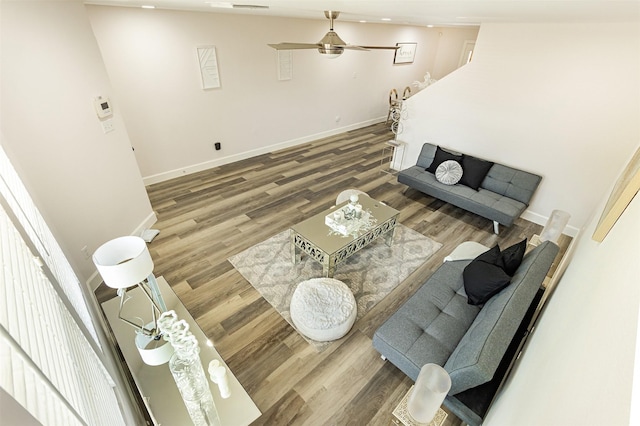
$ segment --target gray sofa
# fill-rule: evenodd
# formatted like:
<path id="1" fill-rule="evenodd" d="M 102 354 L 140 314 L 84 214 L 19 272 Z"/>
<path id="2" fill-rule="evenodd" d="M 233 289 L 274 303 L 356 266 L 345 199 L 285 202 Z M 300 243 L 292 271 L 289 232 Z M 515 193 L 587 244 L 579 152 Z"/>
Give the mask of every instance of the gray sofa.
<path id="1" fill-rule="evenodd" d="M 461 419 L 471 425 L 482 423 L 482 416 L 468 407 L 455 396 L 491 381 L 525 315 L 530 308 L 559 250 L 552 242 L 546 241 L 527 253 L 513 276 L 509 285 L 481 306 L 468 304 L 463 281 L 463 270 L 472 260 L 447 261 L 443 263 L 421 287 L 373 334 L 373 346 L 384 357 L 415 381 L 423 364 L 434 363 L 443 366 L 450 374 L 452 386 L 444 404 Z"/>
<path id="2" fill-rule="evenodd" d="M 526 208 L 541 180 L 541 176 L 496 163 L 492 166 L 477 191 L 461 184 L 447 185 L 438 182 L 434 174 L 425 170 L 432 162 L 435 156 L 437 146 L 429 143 L 425 143 L 418 158 L 416 165 L 403 170 L 398 173 L 398 181 L 410 187 L 429 195 L 484 217 L 494 222 L 494 233 L 499 233 L 499 224 L 509 227 L 522 213 Z"/>

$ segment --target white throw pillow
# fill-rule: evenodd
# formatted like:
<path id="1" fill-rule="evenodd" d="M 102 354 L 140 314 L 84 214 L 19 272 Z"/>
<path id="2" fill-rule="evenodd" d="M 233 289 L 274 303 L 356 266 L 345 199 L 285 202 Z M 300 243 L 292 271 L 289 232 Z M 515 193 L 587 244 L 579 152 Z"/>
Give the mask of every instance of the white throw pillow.
<path id="1" fill-rule="evenodd" d="M 440 182 L 447 185 L 453 185 L 459 182 L 463 174 L 463 170 L 460 164 L 454 160 L 448 160 L 441 163 L 437 168 L 435 174 L 436 179 Z"/>

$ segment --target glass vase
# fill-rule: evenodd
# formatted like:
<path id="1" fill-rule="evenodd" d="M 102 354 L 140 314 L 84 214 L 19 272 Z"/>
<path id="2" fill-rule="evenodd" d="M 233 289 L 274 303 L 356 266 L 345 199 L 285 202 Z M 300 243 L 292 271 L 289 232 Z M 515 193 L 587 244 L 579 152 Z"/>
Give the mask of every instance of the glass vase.
<path id="1" fill-rule="evenodd" d="M 434 364 L 425 364 L 421 369 L 412 391 L 408 398 L 407 405 L 407 410 L 411 418 L 418 423 L 423 423 L 428 424 L 435 416 L 438 410 L 451 387 L 451 380 L 447 372 L 441 366 Z"/>
<path id="2" fill-rule="evenodd" d="M 195 426 L 219 426 L 221 423 L 218 415 L 204 370 L 199 355 L 199 346 L 195 346 L 176 351 L 169 362 L 169 367 L 190 416 Z"/>

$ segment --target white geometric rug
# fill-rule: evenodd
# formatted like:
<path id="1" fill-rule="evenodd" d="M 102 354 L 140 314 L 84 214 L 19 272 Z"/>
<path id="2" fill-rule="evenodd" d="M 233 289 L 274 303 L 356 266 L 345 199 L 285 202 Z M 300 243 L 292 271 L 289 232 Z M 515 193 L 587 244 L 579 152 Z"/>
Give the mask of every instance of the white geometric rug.
<path id="1" fill-rule="evenodd" d="M 396 227 L 392 246 L 388 248 L 381 237 L 337 266 L 334 278 L 344 282 L 352 291 L 356 299 L 358 311 L 356 321 L 361 318 L 440 248 L 441 244 L 399 223 Z M 290 301 L 297 284 L 311 278 L 322 277 L 322 266 L 304 254 L 299 264 L 293 265 L 290 244 L 290 231 L 286 230 L 228 259 L 231 263 L 244 277 L 280 314 L 295 329 L 290 317 L 289 310 Z M 325 349 L 330 342 L 317 342 L 303 337 L 319 351 Z"/>

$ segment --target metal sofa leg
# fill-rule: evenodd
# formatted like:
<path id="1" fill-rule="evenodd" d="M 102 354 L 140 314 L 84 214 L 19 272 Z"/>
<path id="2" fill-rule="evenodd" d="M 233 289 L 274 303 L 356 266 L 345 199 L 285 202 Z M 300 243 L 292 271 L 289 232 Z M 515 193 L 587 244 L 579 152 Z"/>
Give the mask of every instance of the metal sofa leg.
<path id="1" fill-rule="evenodd" d="M 388 360 L 387 359 L 384 355 L 381 355 L 381 359 L 384 361 Z"/>
<path id="2" fill-rule="evenodd" d="M 496 235 L 499 234 L 499 223 L 497 221 L 493 221 L 494 232 Z"/>

